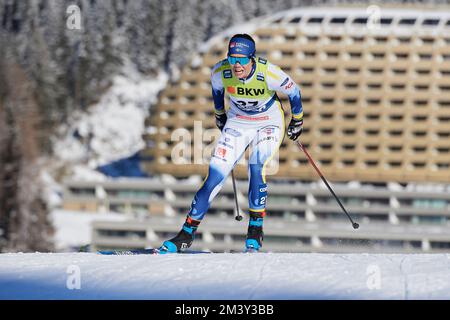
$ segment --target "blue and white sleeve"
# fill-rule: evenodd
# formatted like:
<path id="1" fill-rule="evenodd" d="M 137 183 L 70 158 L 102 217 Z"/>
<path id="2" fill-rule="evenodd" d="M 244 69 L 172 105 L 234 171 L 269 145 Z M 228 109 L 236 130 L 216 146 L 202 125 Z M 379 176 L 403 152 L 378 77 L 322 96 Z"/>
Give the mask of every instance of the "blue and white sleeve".
<path id="1" fill-rule="evenodd" d="M 215 113 L 220 115 L 221 114 L 225 113 L 224 95 L 224 89 L 222 80 L 221 69 L 220 70 L 221 63 L 217 63 L 213 68 L 211 74 L 212 95 L 214 103 Z"/>
<path id="2" fill-rule="evenodd" d="M 299 120 L 303 120 L 303 108 L 301 100 L 301 95 L 299 86 L 296 84 L 294 80 L 277 66 L 270 63 L 269 62 L 267 72 L 267 83 L 270 90 L 280 91 L 288 96 L 290 103 L 292 115 L 293 118 Z"/>

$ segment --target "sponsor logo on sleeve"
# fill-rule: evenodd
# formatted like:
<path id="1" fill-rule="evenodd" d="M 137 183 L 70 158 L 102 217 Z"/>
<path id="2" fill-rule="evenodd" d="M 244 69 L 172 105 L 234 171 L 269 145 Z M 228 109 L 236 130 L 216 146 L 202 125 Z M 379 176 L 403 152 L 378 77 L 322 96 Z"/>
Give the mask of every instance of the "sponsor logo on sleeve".
<path id="1" fill-rule="evenodd" d="M 259 63 L 263 64 L 267 64 L 267 60 L 259 57 L 258 60 Z"/>
<path id="2" fill-rule="evenodd" d="M 285 86 L 286 91 L 287 90 L 291 88 L 293 86 L 294 82 L 292 81 L 290 81 L 288 85 Z"/>
<path id="3" fill-rule="evenodd" d="M 223 77 L 226 78 L 232 78 L 232 71 L 229 69 L 225 70 L 223 72 Z"/>
<path id="4" fill-rule="evenodd" d="M 263 72 L 258 72 L 257 75 L 257 80 L 262 81 L 264 81 L 265 80 Z"/>
<path id="5" fill-rule="evenodd" d="M 225 148 L 218 147 L 216 153 L 217 156 L 221 158 L 225 158 L 227 151 Z"/>
<path id="6" fill-rule="evenodd" d="M 241 136 L 241 133 L 235 130 L 236 129 L 229 128 L 225 128 L 224 132 L 230 134 L 232 136 L 237 137 Z"/>
<path id="7" fill-rule="evenodd" d="M 289 79 L 289 77 L 287 77 L 280 86 L 281 87 L 282 87 L 288 83 Z"/>

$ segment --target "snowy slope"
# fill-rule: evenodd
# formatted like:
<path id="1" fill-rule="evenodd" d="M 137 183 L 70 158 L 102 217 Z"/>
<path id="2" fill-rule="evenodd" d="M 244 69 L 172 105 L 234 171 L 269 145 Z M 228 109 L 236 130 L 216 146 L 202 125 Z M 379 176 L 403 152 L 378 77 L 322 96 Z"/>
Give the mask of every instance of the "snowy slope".
<path id="1" fill-rule="evenodd" d="M 252 254 L 213 254 L 179 255 L 102 256 L 92 253 L 62 253 L 56 254 L 37 253 L 33 254 L 0 254 L 0 299 L 180 299 L 195 300 L 212 299 L 216 300 L 235 299 L 391 299 L 450 299 L 450 254 L 396 255 L 354 254 L 272 254 L 268 253 Z"/>

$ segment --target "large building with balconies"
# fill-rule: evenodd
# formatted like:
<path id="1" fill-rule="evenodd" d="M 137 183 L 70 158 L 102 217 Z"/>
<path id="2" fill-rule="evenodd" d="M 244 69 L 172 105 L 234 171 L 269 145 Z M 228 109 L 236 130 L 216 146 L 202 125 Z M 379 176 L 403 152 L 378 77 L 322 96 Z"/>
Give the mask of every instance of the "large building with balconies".
<path id="1" fill-rule="evenodd" d="M 67 209 L 95 211 L 102 210 L 121 212 L 130 216 L 130 222 L 96 222 L 93 228 L 93 245 L 94 249 L 154 247 L 178 231 L 194 195 L 207 171 L 208 160 L 219 132 L 215 126 L 210 84 L 210 70 L 215 63 L 225 58 L 228 39 L 235 33 L 247 32 L 255 37 L 258 54 L 279 66 L 293 77 L 301 88 L 305 119 L 304 132 L 300 139 L 308 149 L 354 219 L 360 223 L 360 229 L 354 230 L 303 154 L 286 138 L 281 145 L 276 169 L 269 176 L 268 216 L 265 231 L 264 249 L 268 251 L 321 252 L 438 252 L 450 250 L 450 111 L 450 10 L 422 8 L 381 8 L 372 6 L 368 8 L 346 7 L 338 8 L 324 7 L 295 9 L 258 19 L 245 25 L 234 27 L 211 39 L 161 94 L 147 121 L 145 158 L 153 159 L 144 164 L 145 170 L 155 178 L 149 179 L 95 183 L 67 182 L 64 202 Z M 233 221 L 234 204 L 232 187 L 229 180 L 217 197 L 201 227 L 194 247 L 216 251 L 238 250 L 243 248 L 246 224 Z M 247 210 L 247 170 L 244 159 L 235 169 L 238 179 L 238 199 L 242 210 Z M 288 98 L 281 96 L 288 122 L 290 118 Z"/>

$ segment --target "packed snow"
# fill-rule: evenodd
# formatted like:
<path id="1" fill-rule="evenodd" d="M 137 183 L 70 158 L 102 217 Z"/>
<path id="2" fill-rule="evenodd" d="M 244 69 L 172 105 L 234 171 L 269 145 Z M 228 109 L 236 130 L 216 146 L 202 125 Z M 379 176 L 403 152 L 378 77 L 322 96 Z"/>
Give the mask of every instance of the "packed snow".
<path id="1" fill-rule="evenodd" d="M 250 254 L 238 253 L 167 255 L 106 256 L 93 253 L 39 253 L 13 254 L 0 254 L 0 299 L 125 299 L 220 300 L 335 299 L 450 299 L 450 254 L 393 255 L 383 254 L 329 254 L 265 253 Z"/>

